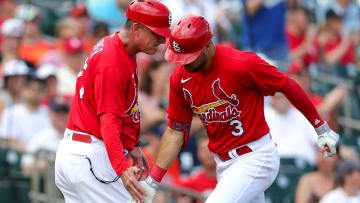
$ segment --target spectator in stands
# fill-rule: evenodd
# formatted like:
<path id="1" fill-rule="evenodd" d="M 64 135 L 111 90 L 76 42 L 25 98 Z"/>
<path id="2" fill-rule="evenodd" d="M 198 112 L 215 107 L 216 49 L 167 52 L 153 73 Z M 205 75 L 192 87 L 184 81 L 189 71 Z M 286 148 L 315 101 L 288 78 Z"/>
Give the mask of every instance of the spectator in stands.
<path id="1" fill-rule="evenodd" d="M 240 0 L 243 2 L 245 10 L 242 17 L 243 21 L 242 29 L 241 42 L 244 50 L 247 50 L 264 54 L 268 58 L 277 64 L 273 64 L 283 72 L 287 66 L 289 62 L 287 41 L 285 35 L 285 24 L 286 2 L 285 0 L 271 1 L 273 0 Z"/>
<path id="2" fill-rule="evenodd" d="M 202 133 L 199 137 L 197 142 L 198 146 L 197 156 L 202 164 L 202 168 L 197 171 L 189 176 L 180 178 L 174 182 L 174 186 L 191 190 L 197 193 L 201 194 L 205 197 L 208 197 L 212 191 L 216 186 L 217 182 L 216 175 L 216 164 L 213 155 L 208 148 L 209 140 L 206 133 Z M 186 202 L 184 199 L 186 199 L 189 197 L 180 197 L 181 201 Z M 205 202 L 200 200 L 196 202 Z"/>
<path id="3" fill-rule="evenodd" d="M 347 161 L 342 161 L 337 165 L 336 175 L 336 179 L 338 187 L 331 191 L 327 194 L 321 199 L 320 203 L 341 203 L 339 202 L 348 203 L 360 203 L 360 166 L 359 162 Z"/>
<path id="4" fill-rule="evenodd" d="M 317 150 L 316 143 L 317 135 L 313 128 L 306 119 L 297 109 L 292 106 L 284 95 L 280 93 L 278 93 L 273 96 L 271 101 L 271 105 L 267 106 L 264 111 L 266 120 L 270 128 L 270 132 L 274 139 L 277 144 L 279 153 L 281 158 L 296 158 L 304 160 L 309 164 L 314 166 L 316 164 Z"/>
<path id="5" fill-rule="evenodd" d="M 24 34 L 24 23 L 20 20 L 13 18 L 7 20 L 3 22 L 1 27 L 2 41 L 0 49 L 1 64 L 0 67 L 2 66 L 10 60 L 19 59 L 19 56 L 18 51 L 22 38 Z"/>
<path id="6" fill-rule="evenodd" d="M 43 105 L 49 106 L 50 105 L 50 101 L 54 99 L 57 95 L 58 97 L 57 86 L 58 81 L 57 78 L 57 69 L 54 65 L 50 64 L 43 64 L 36 70 L 36 74 L 39 78 L 45 82 L 45 88 L 46 86 L 45 94 L 44 98 L 41 103 Z"/>
<path id="7" fill-rule="evenodd" d="M 9 108 L 14 105 L 17 104 L 21 103 L 22 99 L 21 97 L 21 93 L 24 87 L 26 79 L 30 71 L 28 67 L 23 61 L 19 60 L 11 60 L 6 63 L 3 67 L 4 78 L 3 85 L 3 89 L 0 90 L 0 116 L 1 114 L 5 108 Z"/>
<path id="8" fill-rule="evenodd" d="M 163 3 L 168 7 L 171 12 L 172 16 L 172 23 L 174 23 L 183 16 L 189 14 L 195 14 L 200 15 L 205 17 L 209 23 L 213 33 L 216 33 L 215 27 L 216 20 L 217 6 L 217 2 L 214 0 L 205 0 L 207 1 L 201 0 L 164 0 Z"/>
<path id="9" fill-rule="evenodd" d="M 65 49 L 65 43 L 66 39 L 68 39 L 72 37 L 80 37 L 81 30 L 80 27 L 79 22 L 77 21 L 72 17 L 67 17 L 63 19 L 62 19 L 57 23 L 56 30 L 56 35 L 57 35 L 55 47 L 57 51 L 61 51 Z"/>
<path id="10" fill-rule="evenodd" d="M 45 129 L 50 125 L 50 121 L 48 117 L 48 108 L 40 105 L 44 95 L 45 87 L 42 81 L 35 77 L 28 77 L 26 84 L 22 92 L 24 99 L 24 103 L 17 104 L 11 107 L 5 109 L 3 113 L 1 118 L 0 129 L 0 136 L 8 143 L 10 147 L 21 151 L 25 151 L 27 145 L 31 140 L 35 134 L 39 133 L 41 130 Z"/>
<path id="11" fill-rule="evenodd" d="M 317 19 L 319 24 L 323 24 L 325 22 L 326 18 L 326 12 L 331 9 L 332 10 L 336 13 L 341 16 L 343 16 L 343 22 L 342 30 L 347 33 L 358 32 L 360 31 L 360 11 L 359 4 L 355 1 L 357 0 L 327 0 L 329 1 L 324 1 L 320 3 L 318 9 L 316 13 L 317 15 Z"/>
<path id="12" fill-rule="evenodd" d="M 84 57 L 83 42 L 80 38 L 76 37 L 72 37 L 67 39 L 66 38 L 65 45 L 63 55 L 64 60 L 65 58 L 66 65 L 62 67 L 60 67 L 57 74 L 58 84 L 58 92 L 60 95 L 69 96 L 73 96 L 75 93 L 76 82 L 77 76 L 80 70 L 81 66 L 84 61 Z"/>
<path id="13" fill-rule="evenodd" d="M 34 67 L 36 67 L 41 59 L 52 47 L 52 46 L 42 35 L 39 25 L 40 12 L 38 8 L 32 5 L 24 4 L 17 7 L 16 16 L 21 19 L 25 22 L 25 26 L 24 35 L 21 46 L 19 48 L 19 53 L 22 59 L 29 63 L 33 64 Z"/>
<path id="14" fill-rule="evenodd" d="M 55 49 L 49 51 L 43 56 L 38 65 L 39 66 L 43 65 L 44 64 L 51 64 L 57 67 L 58 68 L 66 65 L 66 62 L 63 55 L 65 51 L 65 43 L 67 39 L 74 37 L 80 37 L 80 26 L 78 21 L 71 17 L 67 17 L 63 19 L 61 19 L 58 23 L 57 21 L 56 30 Z"/>
<path id="15" fill-rule="evenodd" d="M 353 66 L 356 61 L 356 53 L 355 44 L 358 40 L 358 35 L 348 33 L 342 34 L 343 15 L 341 16 L 332 10 L 328 10 L 326 14 L 326 23 L 325 27 L 319 34 L 316 44 L 319 48 L 321 53 L 323 53 L 322 59 L 328 67 L 332 67 L 336 65 L 341 66 L 342 70 L 346 70 L 348 66 L 349 67 Z M 356 74 L 356 68 L 354 73 L 351 74 Z M 344 76 L 343 74 L 339 76 Z"/>
<path id="16" fill-rule="evenodd" d="M 94 22 L 92 26 L 90 38 L 85 41 L 84 45 L 84 49 L 86 53 L 90 53 L 92 50 L 94 45 L 104 37 L 108 35 L 109 35 L 108 25 L 106 23 L 102 22 Z"/>
<path id="17" fill-rule="evenodd" d="M 317 52 L 313 45 L 314 44 L 314 40 L 318 31 L 316 25 L 309 23 L 309 15 L 307 11 L 303 8 L 298 7 L 288 11 L 286 25 L 286 35 L 288 42 L 290 50 L 290 55 L 291 61 L 300 61 L 307 67 L 312 63 L 316 61 L 318 53 Z"/>
<path id="18" fill-rule="evenodd" d="M 15 17 L 14 16 L 14 15 L 16 7 L 16 3 L 14 1 L 10 0 L 0 0 L 0 29 L 2 24 L 5 20 Z M 2 37 L 0 34 L 0 47 L 2 42 Z"/>
<path id="19" fill-rule="evenodd" d="M 47 162 L 44 160 L 39 160 L 35 162 L 35 154 L 42 151 L 46 153 L 45 155 L 55 155 L 56 151 L 61 140 L 66 127 L 67 119 L 70 108 L 69 105 L 64 98 L 58 97 L 51 100 L 50 107 L 49 116 L 51 120 L 51 125 L 37 133 L 31 140 L 27 146 L 26 150 L 26 154 L 22 158 L 22 169 L 24 175 L 30 175 L 33 170 L 41 171 L 47 167 Z M 47 158 L 53 158 L 55 157 L 47 156 Z"/>
<path id="20" fill-rule="evenodd" d="M 80 36 L 85 40 L 88 38 L 90 33 L 89 34 L 90 29 L 89 28 L 91 20 L 87 12 L 85 5 L 84 5 L 78 4 L 80 5 L 76 5 L 70 12 L 70 16 L 74 18 L 78 23 L 80 26 Z"/>
<path id="21" fill-rule="evenodd" d="M 312 79 L 310 75 L 309 68 L 303 66 L 302 62 L 293 62 L 289 67 L 287 71 L 288 75 L 294 79 L 305 91 L 308 95 L 316 107 L 318 111 L 327 121 L 331 125 L 333 129 L 339 129 L 339 124 L 334 115 L 335 109 L 341 105 L 346 99 L 348 94 L 347 87 L 341 84 L 334 88 L 323 97 L 315 93 L 311 90 Z"/>
<path id="22" fill-rule="evenodd" d="M 141 76 L 140 84 L 139 99 L 139 104 L 141 108 L 141 130 L 144 132 L 156 125 L 163 122 L 167 124 L 166 116 L 166 112 L 168 100 L 169 86 L 169 79 L 172 72 L 174 68 L 174 65 L 164 62 L 153 61 L 152 63 L 148 65 Z"/>
<path id="23" fill-rule="evenodd" d="M 317 167 L 315 171 L 304 175 L 300 179 L 297 188 L 295 198 L 295 203 L 313 203 L 318 202 L 322 198 L 330 191 L 334 188 L 335 176 L 335 166 L 338 161 L 338 157 L 332 157 L 324 158 L 319 151 L 317 154 Z"/>

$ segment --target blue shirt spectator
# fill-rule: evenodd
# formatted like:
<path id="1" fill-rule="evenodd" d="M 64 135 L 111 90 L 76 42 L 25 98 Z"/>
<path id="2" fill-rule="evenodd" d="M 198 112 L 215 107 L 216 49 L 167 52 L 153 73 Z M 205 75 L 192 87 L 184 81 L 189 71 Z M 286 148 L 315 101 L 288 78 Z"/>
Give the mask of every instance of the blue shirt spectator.
<path id="1" fill-rule="evenodd" d="M 288 61 L 288 55 L 287 53 L 288 49 L 286 40 L 285 35 L 285 24 L 286 4 L 285 0 L 242 0 L 245 10 L 242 17 L 243 21 L 243 25 L 241 38 L 242 46 L 246 50 L 262 53 L 266 55 L 269 59 L 284 63 Z"/>

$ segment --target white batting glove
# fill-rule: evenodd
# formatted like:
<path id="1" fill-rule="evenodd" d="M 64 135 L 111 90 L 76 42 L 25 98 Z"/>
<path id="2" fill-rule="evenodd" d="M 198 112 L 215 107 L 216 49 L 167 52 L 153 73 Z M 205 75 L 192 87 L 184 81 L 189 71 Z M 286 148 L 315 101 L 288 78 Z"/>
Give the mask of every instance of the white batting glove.
<path id="1" fill-rule="evenodd" d="M 318 137 L 317 144 L 320 150 L 327 146 L 328 146 L 329 149 L 323 152 L 322 152 L 324 157 L 328 157 L 335 156 L 336 154 L 336 148 L 338 144 L 339 139 L 339 135 L 335 132 L 331 130 L 327 123 L 325 122 L 324 124 L 319 127 L 315 129 L 318 135 Z"/>
<path id="2" fill-rule="evenodd" d="M 155 196 L 160 185 L 160 183 L 159 183 L 155 180 L 149 176 L 144 180 L 146 181 L 140 181 L 139 183 L 140 185 L 144 190 L 146 194 L 144 201 L 144 203 L 152 203 Z M 138 203 L 134 200 L 129 200 L 128 203 Z"/>

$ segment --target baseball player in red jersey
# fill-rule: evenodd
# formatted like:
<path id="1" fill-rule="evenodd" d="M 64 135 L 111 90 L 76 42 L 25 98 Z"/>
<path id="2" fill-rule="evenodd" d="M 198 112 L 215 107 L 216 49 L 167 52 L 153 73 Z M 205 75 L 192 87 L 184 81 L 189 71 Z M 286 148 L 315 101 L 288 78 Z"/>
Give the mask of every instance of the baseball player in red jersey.
<path id="1" fill-rule="evenodd" d="M 125 202 L 132 198 L 138 201 L 144 200 L 145 194 L 137 181 L 143 174 L 144 170 L 149 171 L 148 162 L 138 145 L 139 141 L 139 122 L 140 116 L 138 102 L 138 74 L 135 55 L 139 52 L 144 52 L 148 54 L 155 54 L 159 45 L 165 42 L 165 37 L 169 36 L 170 32 L 171 15 L 167 7 L 155 0 L 136 0 L 131 2 L 126 12 L 128 19 L 124 29 L 104 38 L 97 43 L 90 54 L 86 59 L 77 79 L 76 86 L 76 91 L 64 137 L 57 152 L 55 167 L 56 179 L 56 184 L 64 195 L 66 202 L 74 203 Z M 130 167 L 127 160 L 128 154 L 134 159 L 134 165 Z"/>
<path id="2" fill-rule="evenodd" d="M 338 135 L 332 131 L 320 116 L 306 94 L 295 81 L 280 72 L 274 67 L 253 53 L 240 51 L 232 48 L 216 45 L 211 41 L 212 35 L 208 23 L 202 16 L 188 15 L 181 18 L 172 28 L 165 57 L 169 62 L 179 64 L 171 76 L 168 114 L 169 125 L 162 138 L 160 150 L 154 166 L 142 187 L 150 194 L 147 198 L 151 199 L 155 193 L 163 176 L 181 149 L 186 144 L 193 115 L 197 115 L 202 121 L 207 130 L 209 141 L 208 147 L 214 153 L 214 157 L 217 164 L 217 175 L 218 183 L 215 189 L 206 201 L 208 203 L 232 203 L 265 202 L 264 192 L 273 182 L 278 172 L 279 166 L 279 156 L 276 146 L 269 133 L 269 129 L 264 118 L 264 96 L 272 95 L 276 92 L 282 92 L 297 109 L 302 112 L 315 129 L 319 136 L 318 143 L 320 148 L 328 146 L 329 150 L 324 152 L 323 156 L 332 156 L 336 154 L 336 145 L 338 141 Z"/>

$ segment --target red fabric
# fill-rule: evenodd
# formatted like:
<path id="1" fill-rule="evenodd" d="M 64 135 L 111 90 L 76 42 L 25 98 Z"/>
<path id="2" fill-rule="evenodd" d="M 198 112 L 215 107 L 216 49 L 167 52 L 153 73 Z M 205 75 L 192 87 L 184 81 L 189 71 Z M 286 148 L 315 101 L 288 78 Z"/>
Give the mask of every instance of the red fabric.
<path id="1" fill-rule="evenodd" d="M 26 61 L 30 62 L 34 64 L 38 64 L 38 63 L 42 58 L 45 54 L 53 48 L 51 44 L 47 41 L 42 39 L 42 40 L 37 41 L 36 43 L 31 45 L 27 44 L 21 44 L 19 48 L 19 54 L 22 59 Z"/>
<path id="2" fill-rule="evenodd" d="M 305 39 L 305 34 L 298 36 L 295 35 L 288 31 L 285 32 L 287 38 L 290 50 L 291 51 L 295 50 L 297 48 L 304 43 Z M 309 66 L 311 63 L 316 61 L 317 56 L 317 52 L 315 48 L 311 46 L 307 51 L 302 58 L 302 61 L 305 66 Z"/>
<path id="3" fill-rule="evenodd" d="M 252 152 L 251 148 L 249 148 L 249 147 L 245 145 L 246 146 L 241 147 L 237 149 L 236 150 L 237 155 L 239 155 L 240 156 L 250 152 Z M 219 154 L 218 156 L 220 160 L 225 161 L 229 161 L 227 160 L 233 159 L 228 155 L 230 154 L 227 153 L 223 154 Z"/>
<path id="4" fill-rule="evenodd" d="M 81 132 L 85 132 L 95 136 L 100 139 L 103 139 L 100 129 L 100 121 L 98 116 L 104 113 L 112 113 L 124 119 L 121 130 L 118 135 L 121 139 L 122 147 L 131 151 L 138 142 L 140 126 L 139 115 L 140 117 L 137 100 L 138 88 L 137 69 L 135 60 L 128 55 L 118 35 L 114 34 L 105 38 L 96 45 L 94 50 L 85 61 L 80 74 L 82 75 L 77 78 L 75 97 L 74 97 L 68 121 L 67 128 Z M 106 149 L 110 151 L 110 155 L 112 149 Z"/>
<path id="5" fill-rule="evenodd" d="M 352 63 L 356 63 L 356 52 L 355 45 L 352 43 L 349 47 L 345 53 L 341 58 L 340 60 L 340 64 L 345 65 Z M 339 36 L 333 41 L 328 41 L 325 45 L 325 50 L 327 53 L 338 47 L 341 43 L 343 39 Z"/>
<path id="6" fill-rule="evenodd" d="M 190 123 L 194 114 L 198 115 L 206 128 L 209 139 L 209 149 L 213 152 L 220 154 L 225 153 L 234 148 L 248 143 L 258 139 L 269 132 L 264 116 L 264 96 L 273 94 L 281 89 L 287 80 L 287 76 L 283 74 L 263 60 L 254 53 L 241 51 L 228 47 L 217 45 L 215 58 L 208 70 L 204 72 L 190 73 L 185 70 L 183 66 L 178 66 L 174 71 L 170 79 L 170 90 L 168 116 L 170 121 L 184 123 Z"/>
<path id="7" fill-rule="evenodd" d="M 201 169 L 198 173 L 188 176 L 189 177 L 180 178 L 174 182 L 174 186 L 179 187 L 190 189 L 200 193 L 206 193 L 211 191 L 216 187 L 217 181 L 216 177 L 210 177 L 206 174 L 205 170 Z"/>
<path id="8" fill-rule="evenodd" d="M 314 105 L 307 94 L 305 92 L 293 79 L 289 78 L 288 79 L 281 91 L 296 108 L 302 113 L 313 126 L 315 128 L 319 127 L 320 126 L 324 123 L 323 119 L 321 118 Z"/>
<path id="9" fill-rule="evenodd" d="M 89 143 L 93 142 L 92 141 L 91 137 L 90 136 L 81 134 L 73 133 L 72 140 L 80 142 Z"/>
<path id="10" fill-rule="evenodd" d="M 150 175 L 153 179 L 160 183 L 162 179 L 165 175 L 167 171 L 167 170 L 160 167 L 155 164 L 151 170 Z"/>
<path id="11" fill-rule="evenodd" d="M 120 176 L 123 171 L 129 167 L 127 160 L 124 153 L 124 149 L 122 143 L 120 135 L 122 131 L 123 118 L 120 117 L 113 113 L 105 113 L 100 116 L 101 124 L 101 134 L 112 166 L 116 173 Z"/>

